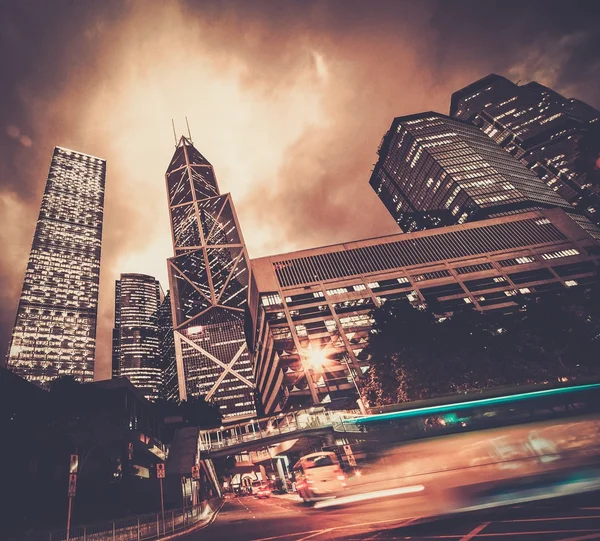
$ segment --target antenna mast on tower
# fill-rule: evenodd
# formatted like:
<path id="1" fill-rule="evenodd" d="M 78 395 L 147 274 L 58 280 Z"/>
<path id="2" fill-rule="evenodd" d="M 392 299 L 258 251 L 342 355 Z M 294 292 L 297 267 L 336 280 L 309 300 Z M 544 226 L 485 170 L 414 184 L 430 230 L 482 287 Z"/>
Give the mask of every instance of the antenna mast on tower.
<path id="1" fill-rule="evenodd" d="M 185 118 L 188 131 L 189 140 L 191 144 L 193 144 L 192 137 L 191 138 L 191 133 L 187 116 Z"/>
<path id="2" fill-rule="evenodd" d="M 174 138 L 176 148 L 178 143 L 177 140 L 177 139 L 175 127 L 174 121 L 172 118 L 172 123 Z"/>

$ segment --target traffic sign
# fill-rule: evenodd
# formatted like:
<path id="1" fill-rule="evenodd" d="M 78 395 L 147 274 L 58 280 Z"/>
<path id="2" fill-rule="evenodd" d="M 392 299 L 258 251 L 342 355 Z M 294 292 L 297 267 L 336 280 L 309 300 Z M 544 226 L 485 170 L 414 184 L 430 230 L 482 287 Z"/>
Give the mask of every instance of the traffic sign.
<path id="1" fill-rule="evenodd" d="M 196 479 L 200 479 L 200 473 L 199 468 L 197 465 L 193 465 L 195 466 L 192 466 L 192 478 L 198 480 Z"/>
<path id="2" fill-rule="evenodd" d="M 345 452 L 348 463 L 351 466 L 356 466 L 357 464 L 352 451 L 351 445 L 343 445 L 344 452 Z"/>
<path id="3" fill-rule="evenodd" d="M 69 475 L 69 480 L 68 495 L 71 496 L 75 496 L 76 493 L 77 475 L 73 473 Z"/>
<path id="4" fill-rule="evenodd" d="M 70 464 L 69 473 L 72 474 L 76 474 L 78 470 L 78 456 L 77 454 L 73 454 L 71 455 L 70 456 Z"/>
<path id="5" fill-rule="evenodd" d="M 165 465 L 162 463 L 160 463 L 156 465 L 157 471 L 157 478 L 165 478 Z"/>

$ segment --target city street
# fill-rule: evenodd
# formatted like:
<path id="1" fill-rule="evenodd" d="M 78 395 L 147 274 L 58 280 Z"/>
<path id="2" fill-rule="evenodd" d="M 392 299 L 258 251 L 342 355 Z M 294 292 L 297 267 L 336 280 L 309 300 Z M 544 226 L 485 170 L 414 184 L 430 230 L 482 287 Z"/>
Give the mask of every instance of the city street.
<path id="1" fill-rule="evenodd" d="M 214 540 L 221 541 L 233 539 L 241 541 L 304 541 L 310 539 L 316 541 L 390 539 L 431 540 L 435 539 L 462 540 L 490 538 L 566 541 L 581 541 L 600 538 L 600 498 L 595 495 L 567 501 L 557 500 L 474 513 L 433 520 L 412 514 L 423 506 L 423 496 L 379 501 L 325 510 L 317 510 L 303 504 L 292 495 L 259 500 L 249 496 L 227 501 L 212 526 L 181 537 L 186 541 Z"/>

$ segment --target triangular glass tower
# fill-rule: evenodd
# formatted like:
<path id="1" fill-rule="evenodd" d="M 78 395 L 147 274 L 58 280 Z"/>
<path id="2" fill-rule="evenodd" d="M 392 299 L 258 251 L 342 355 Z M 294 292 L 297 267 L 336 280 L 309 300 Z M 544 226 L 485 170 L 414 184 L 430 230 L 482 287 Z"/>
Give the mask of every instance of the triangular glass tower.
<path id="1" fill-rule="evenodd" d="M 218 404 L 224 417 L 255 415 L 254 380 L 244 334 L 244 311 L 247 303 L 250 267 L 248 257 L 230 194 L 220 194 L 212 166 L 193 145 L 190 139 L 181 136 L 166 174 L 173 244 L 175 256 L 167 260 L 173 312 L 173 322 L 180 396 L 181 400 L 202 395 Z"/>

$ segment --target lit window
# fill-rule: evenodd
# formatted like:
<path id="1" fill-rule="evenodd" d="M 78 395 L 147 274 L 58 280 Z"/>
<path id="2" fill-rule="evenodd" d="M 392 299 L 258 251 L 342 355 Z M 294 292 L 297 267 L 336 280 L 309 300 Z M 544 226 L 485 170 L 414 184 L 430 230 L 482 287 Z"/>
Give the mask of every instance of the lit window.
<path id="1" fill-rule="evenodd" d="M 331 296 L 338 295 L 339 295 L 347 293 L 349 291 L 345 288 L 337 288 L 335 289 L 331 289 L 326 291 L 328 295 L 333 295 Z"/>
<path id="2" fill-rule="evenodd" d="M 278 305 L 282 304 L 281 298 L 278 294 L 274 293 L 276 294 L 272 294 L 264 295 L 261 298 L 261 299 L 263 306 L 267 306 Z M 286 300 L 287 302 L 287 297 Z"/>
<path id="3" fill-rule="evenodd" d="M 363 284 L 357 284 L 353 286 L 354 291 L 361 291 L 366 289 L 366 286 Z"/>
<path id="4" fill-rule="evenodd" d="M 565 285 L 569 287 L 577 286 L 578 284 L 579 283 L 575 280 L 567 280 L 566 282 L 565 280 Z"/>
<path id="5" fill-rule="evenodd" d="M 554 252 L 542 254 L 542 258 L 546 260 L 572 256 L 581 254 L 578 250 L 574 249 L 569 249 L 565 250 L 562 250 Z"/>

